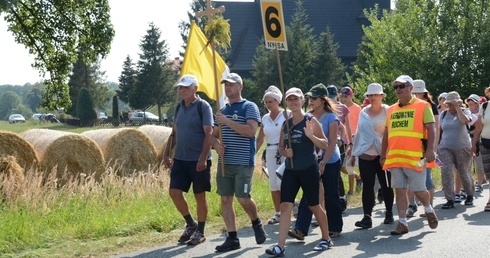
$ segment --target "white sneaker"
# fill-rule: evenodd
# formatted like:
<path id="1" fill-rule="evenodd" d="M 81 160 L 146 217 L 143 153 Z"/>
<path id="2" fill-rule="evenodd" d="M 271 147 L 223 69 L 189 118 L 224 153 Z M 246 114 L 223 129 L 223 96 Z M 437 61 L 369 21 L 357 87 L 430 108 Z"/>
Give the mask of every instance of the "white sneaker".
<path id="1" fill-rule="evenodd" d="M 279 223 L 280 215 L 277 214 L 275 215 L 270 219 L 268 220 L 268 224 L 275 224 Z"/>

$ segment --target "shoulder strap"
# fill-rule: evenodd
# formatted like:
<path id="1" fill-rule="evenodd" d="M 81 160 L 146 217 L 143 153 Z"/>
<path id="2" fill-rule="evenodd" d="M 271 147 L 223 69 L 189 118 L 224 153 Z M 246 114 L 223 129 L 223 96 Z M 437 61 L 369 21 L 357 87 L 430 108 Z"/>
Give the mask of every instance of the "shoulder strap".
<path id="1" fill-rule="evenodd" d="M 203 104 L 201 98 L 197 103 L 197 109 L 199 116 L 202 122 L 203 118 L 202 107 Z M 176 107 L 175 109 L 174 116 L 176 116 L 180 108 L 181 104 L 180 102 L 179 102 Z"/>
<path id="2" fill-rule="evenodd" d="M 443 120 L 447 113 L 447 110 L 444 110 L 441 115 L 441 120 Z"/>
<path id="3" fill-rule="evenodd" d="M 486 109 L 488 105 L 488 102 L 486 102 L 482 104 L 483 111 L 482 114 L 482 118 L 484 118 Z"/>

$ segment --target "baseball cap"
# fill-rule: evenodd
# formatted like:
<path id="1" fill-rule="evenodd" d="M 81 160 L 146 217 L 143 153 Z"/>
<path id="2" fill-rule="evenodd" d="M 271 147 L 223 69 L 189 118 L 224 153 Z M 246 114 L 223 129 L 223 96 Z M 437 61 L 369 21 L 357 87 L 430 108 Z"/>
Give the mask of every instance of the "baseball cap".
<path id="1" fill-rule="evenodd" d="M 285 96 L 285 98 L 287 98 L 292 95 L 295 96 L 299 97 L 303 97 L 303 93 L 301 89 L 294 87 L 286 91 Z"/>
<path id="2" fill-rule="evenodd" d="M 414 83 L 413 79 L 410 76 L 406 75 L 401 75 L 394 80 L 392 84 L 394 84 L 396 82 L 406 83 L 410 83 L 413 87 Z"/>
<path id="3" fill-rule="evenodd" d="M 188 74 L 184 75 L 180 78 L 175 86 L 181 86 L 188 87 L 192 85 L 194 85 L 198 86 L 198 82 L 196 77 L 193 75 Z"/>
<path id="4" fill-rule="evenodd" d="M 329 85 L 327 88 L 328 93 L 328 97 L 331 99 L 335 99 L 336 98 L 338 94 L 338 90 L 336 86 L 334 85 Z"/>
<path id="5" fill-rule="evenodd" d="M 226 81 L 233 83 L 236 83 L 243 84 L 243 80 L 242 79 L 238 74 L 234 73 L 230 73 L 226 78 L 222 79 L 221 83 L 224 83 Z"/>
<path id="6" fill-rule="evenodd" d="M 353 91 L 352 88 L 348 87 L 350 86 L 346 86 L 344 87 L 340 90 L 340 91 L 342 95 L 353 95 Z"/>
<path id="7" fill-rule="evenodd" d="M 310 90 L 310 91 L 305 94 L 305 96 L 314 97 L 326 96 L 328 95 L 328 91 L 326 86 L 321 83 L 314 85 Z"/>
<path id="8" fill-rule="evenodd" d="M 448 93 L 445 92 L 441 93 L 438 97 L 438 99 L 442 99 L 440 98 L 446 99 L 447 95 L 447 94 Z"/>

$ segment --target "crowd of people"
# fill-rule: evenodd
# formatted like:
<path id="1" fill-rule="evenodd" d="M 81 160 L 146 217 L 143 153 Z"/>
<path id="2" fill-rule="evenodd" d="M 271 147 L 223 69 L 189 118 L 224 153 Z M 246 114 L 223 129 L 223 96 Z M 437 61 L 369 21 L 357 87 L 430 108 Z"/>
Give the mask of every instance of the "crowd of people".
<path id="1" fill-rule="evenodd" d="M 391 105 L 383 104 L 386 94 L 379 83 L 368 84 L 361 106 L 353 102 L 354 90 L 348 85 L 339 90 L 335 85 L 316 84 L 306 93 L 294 87 L 287 90 L 284 95 L 286 107 L 282 108 L 283 94 L 276 86 L 269 86 L 261 99 L 269 112 L 261 117 L 257 104 L 242 98 L 243 80 L 238 74 L 232 73 L 222 79 L 228 103 L 213 117 L 210 105 L 196 94 L 199 84 L 194 75 L 183 75 L 176 85 L 182 100 L 174 115 L 174 124 L 163 156 L 164 164 L 171 169 L 169 193 L 186 223 L 185 229 L 178 242 L 197 245 L 206 241 L 204 231 L 207 214 L 206 194 L 211 188 L 211 148 L 219 155 L 216 174 L 217 191 L 221 198 L 222 215 L 227 233 L 224 243 L 215 247 L 217 252 L 224 252 L 241 248 L 236 225 L 235 198 L 250 219 L 257 244 L 263 244 L 268 237 L 251 194 L 256 155 L 264 143 L 272 203 L 275 213 L 266 223 L 279 225 L 277 243 L 264 251 L 271 256 L 284 256 L 287 236 L 300 240 L 307 236 L 313 220 L 321 228 L 321 238 L 313 250 L 322 252 L 333 246 L 332 238 L 340 236 L 343 226 L 342 212 L 347 208 L 347 197 L 362 181 L 362 202 L 363 216 L 355 224 L 356 228 L 367 229 L 373 227 L 372 214 L 377 194 L 382 197 L 385 207 L 384 224 L 395 224 L 393 204 L 396 203 L 398 220 L 390 235 L 401 235 L 409 232 L 408 218 L 414 216 L 420 206 L 431 230 L 438 227 L 438 219 L 433 204 L 435 185 L 432 179 L 432 169 L 440 165 L 443 190 L 447 202 L 440 208 L 445 209 L 454 208 L 457 201 L 472 206 L 475 192 L 482 191 L 482 185 L 490 176 L 490 116 L 486 116 L 486 98 L 472 93 L 464 102 L 457 91 L 439 94 L 437 106 L 423 80 L 413 80 L 409 75 L 401 75 L 391 83 L 398 101 Z M 192 186 L 197 205 L 197 222 L 192 216 L 183 192 L 188 192 Z M 291 228 L 291 215 L 300 188 L 303 192 L 294 224 Z M 348 174 L 349 188 L 346 195 L 341 177 L 342 172 Z M 473 166 L 477 175 L 476 183 L 470 170 Z M 490 212 L 490 198 L 483 210 Z M 490 87 L 485 90 L 485 95 L 490 95 Z M 354 167 L 358 167 L 359 174 L 354 172 Z"/>

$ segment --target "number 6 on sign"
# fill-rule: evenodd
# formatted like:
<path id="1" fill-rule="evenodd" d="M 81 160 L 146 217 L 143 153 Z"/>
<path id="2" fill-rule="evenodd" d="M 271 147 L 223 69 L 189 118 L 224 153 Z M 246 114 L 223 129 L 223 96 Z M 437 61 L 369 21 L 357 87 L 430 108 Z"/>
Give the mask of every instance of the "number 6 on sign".
<path id="1" fill-rule="evenodd" d="M 273 49 L 277 48 L 279 50 L 287 51 L 286 29 L 285 28 L 282 8 L 282 4 L 281 0 L 261 0 L 261 15 L 263 24 L 263 28 L 265 37 L 265 47 L 268 49 Z"/>

